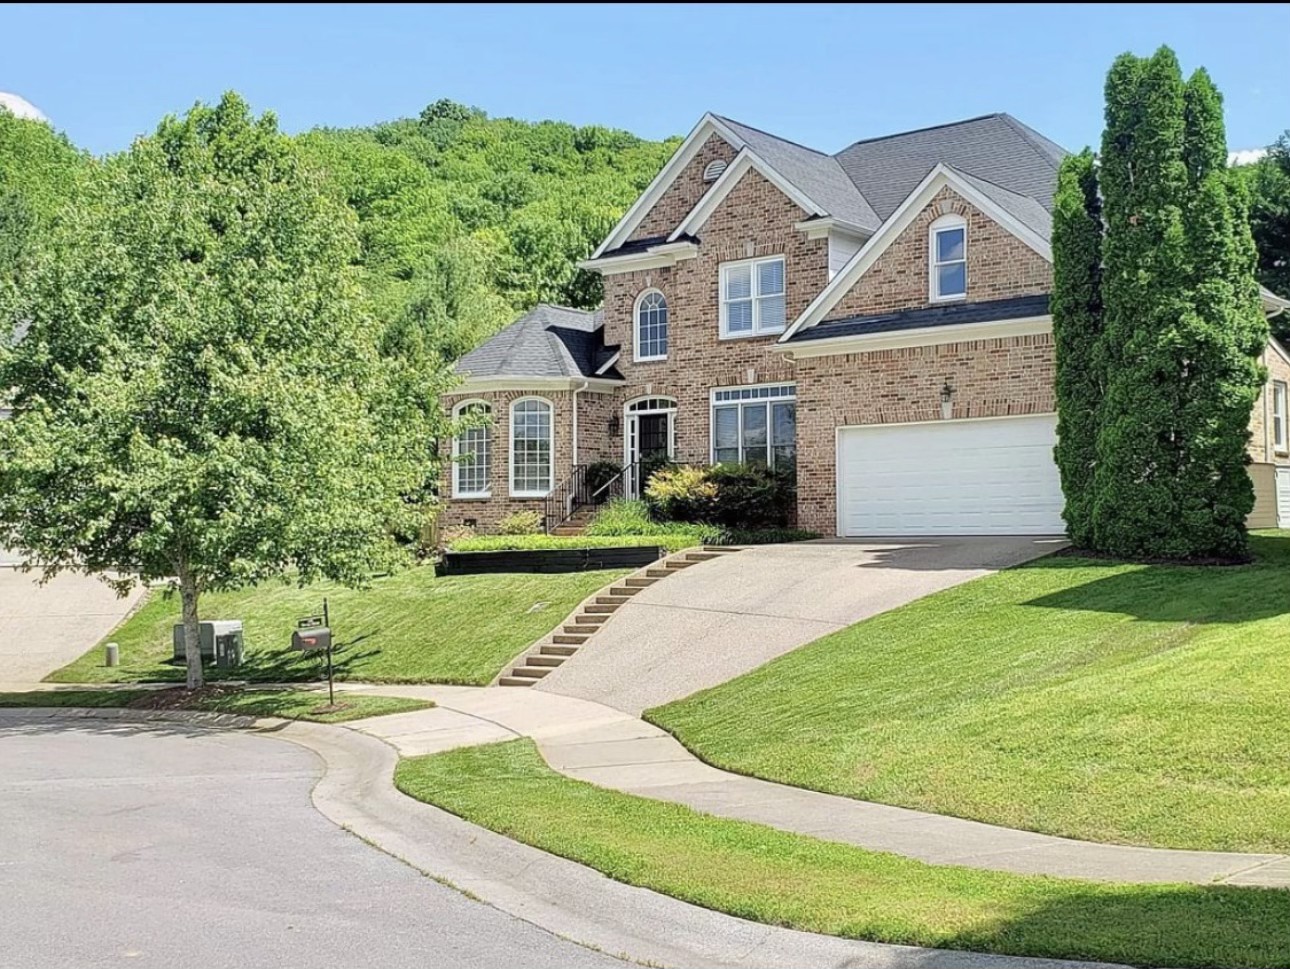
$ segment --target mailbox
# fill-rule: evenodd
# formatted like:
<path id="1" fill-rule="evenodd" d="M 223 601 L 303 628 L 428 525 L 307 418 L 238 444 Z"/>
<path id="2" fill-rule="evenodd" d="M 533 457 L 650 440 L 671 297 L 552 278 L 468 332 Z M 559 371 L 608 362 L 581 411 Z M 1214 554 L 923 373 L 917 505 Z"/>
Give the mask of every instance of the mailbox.
<path id="1" fill-rule="evenodd" d="M 331 630 L 325 626 L 295 630 L 292 635 L 292 647 L 297 650 L 308 651 L 326 650 L 331 648 Z"/>

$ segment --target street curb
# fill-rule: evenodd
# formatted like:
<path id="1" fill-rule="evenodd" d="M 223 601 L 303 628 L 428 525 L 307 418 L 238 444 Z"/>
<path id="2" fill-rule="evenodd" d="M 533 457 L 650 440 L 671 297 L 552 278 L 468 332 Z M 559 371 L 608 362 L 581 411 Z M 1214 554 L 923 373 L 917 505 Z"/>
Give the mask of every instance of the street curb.
<path id="1" fill-rule="evenodd" d="M 399 756 L 386 742 L 341 726 L 186 711 L 146 711 L 111 709 L 0 708 L 0 731 L 23 720 L 66 720 L 71 728 L 94 720 L 182 724 L 215 729 L 237 729 L 298 745 L 317 754 L 325 768 L 312 793 L 313 804 L 327 819 L 403 862 L 499 910 L 578 944 L 629 960 L 661 966 L 758 968 L 788 965 L 807 969 L 861 966 L 878 969 L 1116 969 L 1108 964 L 949 951 L 848 940 L 746 921 L 613 880 L 585 866 L 511 840 L 397 792 L 391 781 Z"/>

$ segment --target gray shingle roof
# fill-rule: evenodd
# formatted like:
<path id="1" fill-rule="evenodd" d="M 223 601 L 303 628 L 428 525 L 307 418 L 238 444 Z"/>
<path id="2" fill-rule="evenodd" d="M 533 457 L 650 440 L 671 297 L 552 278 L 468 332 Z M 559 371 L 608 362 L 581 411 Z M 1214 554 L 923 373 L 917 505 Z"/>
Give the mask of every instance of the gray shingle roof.
<path id="1" fill-rule="evenodd" d="M 872 231 L 880 225 L 880 220 L 872 207 L 844 171 L 836 158 L 724 117 L 720 119 L 738 134 L 753 152 L 823 209 L 823 213 L 852 223 Z"/>
<path id="2" fill-rule="evenodd" d="M 856 316 L 826 321 L 815 326 L 800 330 L 789 339 L 788 343 L 802 343 L 838 337 L 874 334 L 921 328 L 958 325 L 967 323 L 992 322 L 1046 315 L 1049 311 L 1049 294 L 1040 294 L 991 301 L 934 306 L 866 316 Z"/>
<path id="3" fill-rule="evenodd" d="M 456 373 L 478 377 L 592 377 L 612 356 L 612 348 L 605 348 L 603 341 L 603 313 L 539 303 L 531 311 L 461 358 L 455 366 Z M 621 379 L 613 370 L 599 375 L 603 379 Z"/>
<path id="4" fill-rule="evenodd" d="M 846 173 L 883 220 L 887 219 L 932 168 L 941 163 L 1012 193 L 1034 200 L 1046 211 L 1051 211 L 1057 168 L 1065 152 L 1058 145 L 1006 114 L 994 114 L 945 125 L 857 142 L 835 155 Z"/>

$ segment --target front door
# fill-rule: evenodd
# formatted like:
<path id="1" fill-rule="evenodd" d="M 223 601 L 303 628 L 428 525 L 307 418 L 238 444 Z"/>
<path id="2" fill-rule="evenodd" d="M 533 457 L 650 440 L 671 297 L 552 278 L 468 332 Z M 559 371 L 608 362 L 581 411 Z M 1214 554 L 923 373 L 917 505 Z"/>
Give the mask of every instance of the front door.
<path id="1" fill-rule="evenodd" d="M 670 399 L 654 399 L 629 406 L 626 416 L 626 462 L 629 468 L 627 476 L 627 496 L 633 498 L 639 498 L 643 489 L 644 479 L 642 472 L 650 470 L 658 462 L 672 456 L 674 435 L 673 424 L 675 409 Z"/>

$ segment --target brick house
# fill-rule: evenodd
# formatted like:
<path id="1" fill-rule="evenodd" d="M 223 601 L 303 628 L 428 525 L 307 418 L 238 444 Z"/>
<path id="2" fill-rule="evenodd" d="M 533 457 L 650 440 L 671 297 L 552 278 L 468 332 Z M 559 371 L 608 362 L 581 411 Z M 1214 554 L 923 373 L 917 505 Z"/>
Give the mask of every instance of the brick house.
<path id="1" fill-rule="evenodd" d="M 750 461 L 797 466 L 799 525 L 830 535 L 1060 534 L 1063 500 L 1051 451 L 1055 441 L 1050 238 L 1052 196 L 1063 149 L 1005 113 L 855 143 L 831 156 L 708 113 L 592 256 L 581 265 L 604 277 L 604 309 L 595 313 L 541 305 L 458 362 L 463 383 L 444 399 L 450 411 L 482 418 L 454 441 L 443 484 L 445 524 L 473 524 L 486 531 L 516 509 L 538 509 L 552 527 L 570 513 L 569 482 L 589 462 L 607 460 L 627 469 L 623 484 L 632 491 L 636 462 L 663 454 L 682 462 Z M 1258 499 L 1251 526 L 1290 522 L 1290 357 L 1274 341 L 1264 353 L 1270 380 L 1253 413 L 1249 448 Z M 1267 313 L 1283 312 L 1290 303 L 1264 292 Z"/>

